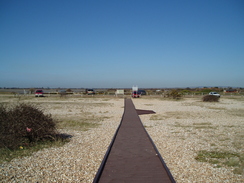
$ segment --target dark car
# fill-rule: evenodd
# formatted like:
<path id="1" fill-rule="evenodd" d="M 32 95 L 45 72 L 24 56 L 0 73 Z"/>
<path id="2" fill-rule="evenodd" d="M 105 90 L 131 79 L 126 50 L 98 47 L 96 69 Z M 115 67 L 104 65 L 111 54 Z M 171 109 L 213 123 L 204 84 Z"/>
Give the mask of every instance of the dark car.
<path id="1" fill-rule="evenodd" d="M 43 97 L 44 96 L 43 93 L 44 93 L 43 90 L 36 90 L 35 95 L 35 97 Z"/>
<path id="2" fill-rule="evenodd" d="M 139 90 L 136 92 L 140 95 L 146 95 L 146 91 L 144 90 Z"/>
<path id="3" fill-rule="evenodd" d="M 137 91 L 133 91 L 132 93 L 132 97 L 135 98 L 139 98 L 140 96 Z"/>
<path id="4" fill-rule="evenodd" d="M 86 89 L 86 94 L 90 95 L 94 95 L 95 93 L 94 89 Z"/>

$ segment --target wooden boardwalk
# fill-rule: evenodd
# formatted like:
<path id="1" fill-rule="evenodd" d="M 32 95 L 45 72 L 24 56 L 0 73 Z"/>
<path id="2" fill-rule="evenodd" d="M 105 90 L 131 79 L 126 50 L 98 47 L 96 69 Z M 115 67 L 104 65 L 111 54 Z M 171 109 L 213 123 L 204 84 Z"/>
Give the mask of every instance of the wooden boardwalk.
<path id="1" fill-rule="evenodd" d="M 139 114 L 151 113 L 146 111 L 143 113 L 143 110 L 136 110 L 134 105 L 131 99 L 125 99 L 125 107 L 123 116 L 120 125 L 117 130 L 112 141 L 108 150 L 93 182 L 96 183 L 170 183 L 175 182 L 170 172 L 164 162 L 156 147 L 148 134 L 145 129 L 138 115 Z"/>

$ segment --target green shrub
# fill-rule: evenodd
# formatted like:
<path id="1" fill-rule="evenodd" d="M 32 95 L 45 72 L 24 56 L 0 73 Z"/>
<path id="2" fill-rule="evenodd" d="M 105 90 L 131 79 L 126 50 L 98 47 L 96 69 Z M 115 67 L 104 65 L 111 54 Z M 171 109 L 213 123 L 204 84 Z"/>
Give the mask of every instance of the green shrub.
<path id="1" fill-rule="evenodd" d="M 219 101 L 219 97 L 217 96 L 211 95 L 207 95 L 202 98 L 203 102 L 218 102 Z"/>
<path id="2" fill-rule="evenodd" d="M 42 110 L 38 109 L 36 106 L 29 104 L 20 104 L 10 107 L 0 106 L 0 148 L 8 148 L 13 150 L 22 147 L 26 146 L 30 146 L 36 143 L 36 142 L 48 140 L 53 140 L 57 137 L 56 122 L 52 119 L 51 115 L 45 115 Z"/>
<path id="3" fill-rule="evenodd" d="M 173 99 L 177 99 L 181 98 L 181 94 L 176 90 L 171 90 L 169 94 L 169 97 L 172 97 Z"/>

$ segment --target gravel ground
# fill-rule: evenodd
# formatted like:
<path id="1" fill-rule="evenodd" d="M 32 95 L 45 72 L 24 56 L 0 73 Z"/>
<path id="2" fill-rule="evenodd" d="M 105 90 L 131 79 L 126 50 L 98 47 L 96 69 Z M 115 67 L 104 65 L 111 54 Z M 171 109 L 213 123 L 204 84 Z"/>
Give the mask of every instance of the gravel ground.
<path id="1" fill-rule="evenodd" d="M 225 151 L 239 153 L 244 153 L 243 145 L 244 113 L 244 99 L 221 99 L 219 103 L 202 103 L 200 99 L 192 98 L 176 101 L 144 98 L 132 99 L 137 109 L 143 109 L 154 110 L 157 114 L 141 115 L 140 117 L 149 134 L 153 140 L 175 179 L 178 183 L 193 182 L 244 182 L 243 170 L 241 174 L 233 174 L 234 167 L 220 166 L 206 162 L 199 162 L 195 160 L 198 150 L 217 151 Z M 36 98 L 30 101 L 35 102 L 46 108 L 47 112 L 60 119 L 65 118 L 78 118 L 87 113 L 93 115 L 95 122 L 102 124 L 87 131 L 80 131 L 69 129 L 63 129 L 59 131 L 73 136 L 70 142 L 61 147 L 45 149 L 35 153 L 31 156 L 12 160 L 11 162 L 0 164 L 0 182 L 81 182 L 88 183 L 92 181 L 97 171 L 122 117 L 124 102 L 123 98 L 109 99 L 100 98 L 72 99 L 67 99 L 60 101 L 51 101 L 47 98 L 40 99 Z M 99 116 L 106 117 L 101 121 L 97 121 Z"/>
<path id="2" fill-rule="evenodd" d="M 225 166 L 217 168 L 217 164 L 211 164 L 204 162 L 199 162 L 195 160 L 198 151 L 202 150 L 224 152 L 244 153 L 244 141 L 243 137 L 244 127 L 244 101 L 239 101 L 232 99 L 221 99 L 219 103 L 204 103 L 199 100 L 201 99 L 188 99 L 181 101 L 161 101 L 149 99 L 142 102 L 134 99 L 134 103 L 137 108 L 154 110 L 157 114 L 149 116 L 149 115 L 140 116 L 146 129 L 156 145 L 159 151 L 177 182 L 214 182 L 212 183 L 221 182 L 244 182 L 244 175 L 242 169 L 242 175 L 237 175 L 233 173 L 233 168 Z"/>

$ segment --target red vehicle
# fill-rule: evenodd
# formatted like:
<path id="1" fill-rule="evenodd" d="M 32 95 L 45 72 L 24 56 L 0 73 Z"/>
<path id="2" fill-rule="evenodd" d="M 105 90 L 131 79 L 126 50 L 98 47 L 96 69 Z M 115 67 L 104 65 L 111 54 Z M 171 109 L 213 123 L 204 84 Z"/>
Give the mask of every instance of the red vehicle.
<path id="1" fill-rule="evenodd" d="M 137 91 L 133 91 L 132 93 L 132 97 L 135 98 L 139 98 L 140 96 Z"/>
<path id="2" fill-rule="evenodd" d="M 35 95 L 35 97 L 43 97 L 44 95 L 43 94 L 43 90 L 36 90 Z"/>

